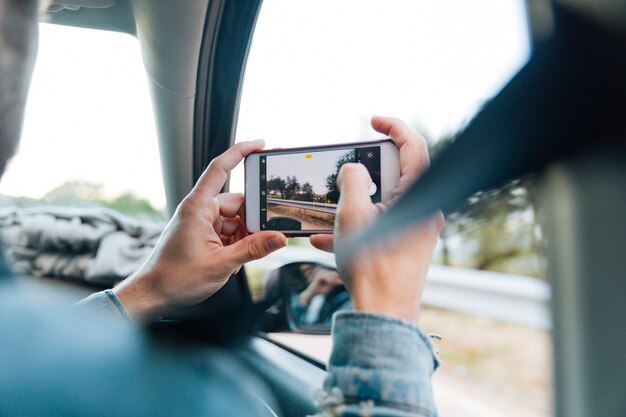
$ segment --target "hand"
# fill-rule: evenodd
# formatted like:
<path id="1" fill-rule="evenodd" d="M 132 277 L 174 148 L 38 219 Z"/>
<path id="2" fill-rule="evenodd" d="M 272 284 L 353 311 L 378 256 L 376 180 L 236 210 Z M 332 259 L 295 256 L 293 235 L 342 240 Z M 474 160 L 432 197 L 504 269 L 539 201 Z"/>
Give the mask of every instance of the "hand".
<path id="1" fill-rule="evenodd" d="M 427 271 L 440 233 L 444 223 L 443 216 L 439 211 L 429 219 L 381 242 L 374 242 L 361 250 L 346 265 L 338 265 L 343 281 L 351 295 L 355 310 L 387 314 L 413 321 L 417 320 L 422 292 Z M 376 131 L 390 136 L 399 149 L 401 172 L 399 183 L 393 191 L 391 200 L 385 203 L 372 204 L 368 191 L 372 180 L 362 164 L 345 164 L 340 171 L 338 181 L 341 193 L 337 211 L 334 237 L 335 241 L 361 230 L 373 222 L 375 218 L 397 200 L 429 165 L 428 151 L 425 140 L 400 120 L 383 117 L 373 117 L 371 123 Z M 334 236 L 318 235 L 311 237 L 311 243 L 318 248 L 332 252 Z"/>
<path id="2" fill-rule="evenodd" d="M 337 271 L 321 267 L 316 267 L 312 272 L 312 277 L 310 282 L 306 289 L 301 293 L 298 298 L 300 305 L 306 307 L 314 296 L 321 294 L 327 295 L 335 288 L 343 284 L 337 272 Z"/>
<path id="3" fill-rule="evenodd" d="M 286 236 L 278 232 L 266 231 L 248 235 L 243 220 L 243 208 L 244 198 L 242 194 L 219 194 L 226 180 L 228 173 L 251 152 L 263 149 L 264 141 L 258 141 L 238 143 L 212 161 L 188 196 L 182 201 L 161 236 L 155 248 L 144 265 L 130 277 L 114 288 L 114 292 L 131 315 L 138 320 L 150 320 L 173 308 L 197 304 L 217 292 L 244 263 L 263 257 L 287 244 Z"/>

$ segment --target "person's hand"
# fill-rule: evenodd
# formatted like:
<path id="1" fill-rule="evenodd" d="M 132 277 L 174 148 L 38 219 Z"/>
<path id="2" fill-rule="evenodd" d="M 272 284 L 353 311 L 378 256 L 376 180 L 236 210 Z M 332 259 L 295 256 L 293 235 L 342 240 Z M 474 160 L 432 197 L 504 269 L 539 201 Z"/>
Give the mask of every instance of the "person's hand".
<path id="1" fill-rule="evenodd" d="M 327 295 L 329 293 L 335 288 L 343 284 L 336 270 L 321 267 L 317 267 L 313 269 L 310 283 L 304 291 L 298 296 L 299 304 L 306 307 L 314 296 L 321 294 Z"/>
<path id="2" fill-rule="evenodd" d="M 440 233 L 444 225 L 443 215 L 439 212 L 420 224 L 409 227 L 403 232 L 381 242 L 374 242 L 358 252 L 347 264 L 338 266 L 345 284 L 352 298 L 355 310 L 387 314 L 413 321 L 417 320 L 421 296 L 427 271 Z M 336 242 L 349 235 L 364 229 L 381 213 L 396 201 L 429 165 L 428 151 L 425 140 L 400 120 L 383 117 L 373 117 L 371 122 L 373 129 L 390 137 L 399 149 L 401 172 L 399 183 L 393 191 L 391 200 L 385 203 L 372 204 L 368 191 L 372 181 L 366 168 L 360 164 L 345 164 L 340 170 L 338 181 L 341 193 L 336 216 L 334 241 Z M 325 235 L 311 236 L 311 243 L 317 248 L 329 251 L 333 250 L 333 236 Z"/>
<path id="3" fill-rule="evenodd" d="M 114 292 L 131 315 L 138 320 L 150 320 L 172 308 L 196 304 L 211 296 L 225 284 L 230 276 L 246 262 L 261 258 L 287 245 L 287 238 L 282 234 L 271 230 L 248 235 L 243 220 L 243 208 L 244 198 L 242 194 L 220 194 L 229 172 L 251 152 L 263 149 L 264 141 L 239 142 L 212 161 L 188 196 L 182 201 L 161 236 L 155 248 L 146 262 L 137 272 L 114 288 Z"/>

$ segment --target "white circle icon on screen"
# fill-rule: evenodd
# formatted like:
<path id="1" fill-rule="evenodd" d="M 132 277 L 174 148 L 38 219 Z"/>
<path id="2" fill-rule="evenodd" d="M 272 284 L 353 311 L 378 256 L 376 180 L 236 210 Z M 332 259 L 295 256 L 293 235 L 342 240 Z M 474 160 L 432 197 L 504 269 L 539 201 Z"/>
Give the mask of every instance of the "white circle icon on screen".
<path id="1" fill-rule="evenodd" d="M 376 184 L 372 182 L 369 188 L 369 195 L 372 196 L 376 193 L 377 189 L 377 188 Z"/>

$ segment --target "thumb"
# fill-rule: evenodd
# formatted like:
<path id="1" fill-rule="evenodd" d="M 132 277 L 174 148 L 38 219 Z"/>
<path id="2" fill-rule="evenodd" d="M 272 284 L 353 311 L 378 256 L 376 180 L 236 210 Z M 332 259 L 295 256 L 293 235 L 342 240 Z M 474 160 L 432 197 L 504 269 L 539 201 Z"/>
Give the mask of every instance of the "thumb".
<path id="1" fill-rule="evenodd" d="M 336 222 L 336 229 L 340 232 L 353 232 L 362 228 L 363 226 L 371 221 L 373 205 L 369 195 L 368 190 L 372 181 L 368 171 L 362 164 L 352 164 L 343 164 L 340 170 L 337 182 L 340 189 L 340 196 L 337 209 Z"/>
<path id="2" fill-rule="evenodd" d="M 287 245 L 287 239 L 282 233 L 269 231 L 265 231 L 250 235 L 224 248 L 226 253 L 226 262 L 232 265 L 233 269 L 237 269 L 243 264 L 247 262 L 262 258 L 279 249 Z"/>

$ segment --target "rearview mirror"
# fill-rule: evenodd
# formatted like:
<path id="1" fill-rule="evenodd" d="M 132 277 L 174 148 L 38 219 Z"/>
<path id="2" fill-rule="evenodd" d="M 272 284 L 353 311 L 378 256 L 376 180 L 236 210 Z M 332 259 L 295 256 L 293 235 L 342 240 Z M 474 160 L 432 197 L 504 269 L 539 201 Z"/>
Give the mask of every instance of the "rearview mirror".
<path id="1" fill-rule="evenodd" d="M 336 269 L 325 265 L 309 262 L 294 262 L 282 266 L 270 272 L 265 281 L 265 298 L 270 306 L 267 310 L 261 326 L 265 332 L 289 330 L 300 333 L 329 334 L 331 329 L 332 317 L 335 312 L 345 310 L 352 310 L 352 303 L 348 293 L 342 282 Z"/>

